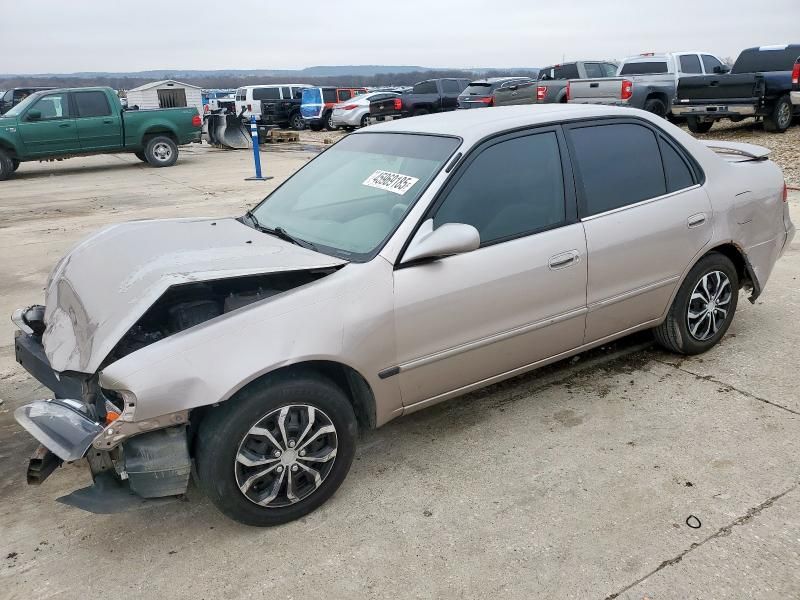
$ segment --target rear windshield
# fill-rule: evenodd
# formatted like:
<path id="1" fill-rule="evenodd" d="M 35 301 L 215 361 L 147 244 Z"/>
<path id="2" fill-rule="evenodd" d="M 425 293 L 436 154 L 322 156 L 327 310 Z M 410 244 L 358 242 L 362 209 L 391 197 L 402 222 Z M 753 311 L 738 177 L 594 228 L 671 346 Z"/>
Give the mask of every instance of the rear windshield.
<path id="1" fill-rule="evenodd" d="M 479 83 L 475 82 L 476 83 L 470 83 L 468 87 L 462 92 L 462 95 L 469 95 L 478 96 L 489 95 L 497 85 L 495 84 L 484 82 Z"/>
<path id="2" fill-rule="evenodd" d="M 732 73 L 748 73 L 778 71 L 791 71 L 795 62 L 800 55 L 800 45 L 792 45 L 784 48 L 768 49 L 759 50 L 757 48 L 745 50 L 738 57 L 732 69 Z"/>
<path id="3" fill-rule="evenodd" d="M 638 61 L 624 64 L 619 74 L 620 75 L 662 74 L 668 72 L 668 66 L 666 61 Z"/>
<path id="4" fill-rule="evenodd" d="M 302 91 L 302 104 L 322 104 L 322 99 L 321 90 L 318 88 L 307 88 Z"/>

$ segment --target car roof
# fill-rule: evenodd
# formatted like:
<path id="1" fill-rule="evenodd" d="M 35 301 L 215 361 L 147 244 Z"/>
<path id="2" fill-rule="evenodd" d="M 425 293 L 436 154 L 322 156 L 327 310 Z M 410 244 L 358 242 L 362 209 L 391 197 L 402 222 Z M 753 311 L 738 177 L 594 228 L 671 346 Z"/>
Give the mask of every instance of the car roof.
<path id="1" fill-rule="evenodd" d="M 355 134 L 387 132 L 388 133 L 412 133 L 477 138 L 521 127 L 554 123 L 583 118 L 616 116 L 621 117 L 642 116 L 643 111 L 619 107 L 583 104 L 543 104 L 485 108 L 472 110 L 462 110 L 401 119 L 372 125 L 368 128 L 358 130 Z"/>
<path id="2" fill-rule="evenodd" d="M 477 84 L 490 84 L 515 80 L 530 79 L 534 78 L 530 76 L 507 76 L 505 77 L 494 77 L 472 80 L 470 81 L 470 85 Z"/>

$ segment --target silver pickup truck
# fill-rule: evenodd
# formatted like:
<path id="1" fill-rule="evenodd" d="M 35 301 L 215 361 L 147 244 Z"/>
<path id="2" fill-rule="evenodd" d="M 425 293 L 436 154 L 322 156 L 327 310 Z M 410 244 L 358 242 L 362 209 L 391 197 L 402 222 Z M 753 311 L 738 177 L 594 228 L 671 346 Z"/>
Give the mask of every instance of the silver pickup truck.
<path id="1" fill-rule="evenodd" d="M 494 92 L 494 106 L 553 103 L 562 103 L 567 101 L 566 92 L 568 80 L 575 79 L 615 77 L 617 70 L 617 65 L 607 61 L 576 61 L 567 63 L 559 64 L 546 67 L 540 70 L 536 81 L 528 82 L 522 82 L 504 86 Z"/>
<path id="2" fill-rule="evenodd" d="M 570 80 L 567 92 L 569 103 L 616 105 L 643 109 L 649 112 L 665 117 L 670 113 L 679 78 L 716 73 L 725 73 L 730 69 L 718 58 L 708 53 L 696 52 L 678 52 L 674 53 L 658 54 L 649 53 L 625 59 L 622 63 L 615 78 L 602 78 Z"/>

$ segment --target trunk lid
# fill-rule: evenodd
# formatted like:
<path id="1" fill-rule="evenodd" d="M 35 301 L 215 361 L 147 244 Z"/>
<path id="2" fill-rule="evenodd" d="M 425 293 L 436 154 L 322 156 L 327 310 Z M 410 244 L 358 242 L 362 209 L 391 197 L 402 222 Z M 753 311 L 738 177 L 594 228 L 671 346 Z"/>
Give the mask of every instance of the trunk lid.
<path id="1" fill-rule="evenodd" d="M 130 222 L 105 228 L 77 245 L 56 266 L 49 278 L 46 289 L 45 330 L 43 343 L 47 357 L 54 370 L 93 373 L 119 340 L 169 287 L 183 283 L 224 279 L 256 274 L 330 267 L 345 264 L 343 260 L 309 250 L 255 230 L 232 218 L 219 219 L 178 219 Z"/>

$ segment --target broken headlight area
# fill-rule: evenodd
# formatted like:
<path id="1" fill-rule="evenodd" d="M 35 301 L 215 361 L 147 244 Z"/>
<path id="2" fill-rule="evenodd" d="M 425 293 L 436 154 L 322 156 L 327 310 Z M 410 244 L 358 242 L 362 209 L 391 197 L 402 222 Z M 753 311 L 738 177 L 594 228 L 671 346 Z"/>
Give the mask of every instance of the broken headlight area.
<path id="1" fill-rule="evenodd" d="M 102 367 L 138 350 L 172 335 L 210 320 L 216 317 L 312 282 L 333 273 L 337 268 L 328 268 L 293 272 L 277 273 L 177 285 L 170 287 L 123 336 L 103 363 Z"/>

